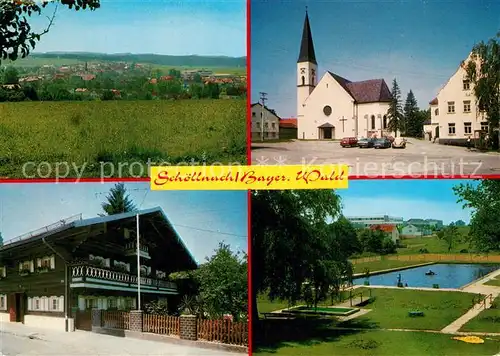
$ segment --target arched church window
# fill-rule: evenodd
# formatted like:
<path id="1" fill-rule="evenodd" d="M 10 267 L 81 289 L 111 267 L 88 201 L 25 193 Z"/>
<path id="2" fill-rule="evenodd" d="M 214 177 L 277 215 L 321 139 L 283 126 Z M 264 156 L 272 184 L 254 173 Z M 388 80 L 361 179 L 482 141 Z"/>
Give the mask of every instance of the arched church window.
<path id="1" fill-rule="evenodd" d="M 314 85 L 315 81 L 315 77 L 316 76 L 312 75 L 312 83 L 310 83 Z"/>
<path id="2" fill-rule="evenodd" d="M 326 105 L 323 109 L 323 111 L 326 116 L 330 116 L 332 112 L 332 108 L 331 107 L 327 105 L 327 107 Z"/>
<path id="3" fill-rule="evenodd" d="M 435 115 L 438 116 L 439 114 L 439 110 L 437 107 L 435 110 Z"/>
<path id="4" fill-rule="evenodd" d="M 371 118 L 371 129 L 375 129 L 376 122 L 375 119 L 375 115 L 372 115 Z"/>
<path id="5" fill-rule="evenodd" d="M 383 129 L 387 129 L 388 125 L 387 121 L 387 117 L 385 114 L 383 117 Z"/>
<path id="6" fill-rule="evenodd" d="M 301 77 L 302 81 L 302 85 L 305 85 L 305 77 L 303 76 Z"/>

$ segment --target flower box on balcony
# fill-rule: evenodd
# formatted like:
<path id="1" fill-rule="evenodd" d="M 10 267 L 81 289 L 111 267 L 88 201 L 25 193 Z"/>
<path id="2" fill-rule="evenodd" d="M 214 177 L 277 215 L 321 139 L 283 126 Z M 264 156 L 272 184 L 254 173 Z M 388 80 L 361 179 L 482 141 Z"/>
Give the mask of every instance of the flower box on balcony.
<path id="1" fill-rule="evenodd" d="M 50 268 L 46 266 L 42 266 L 44 267 L 37 267 L 36 272 L 39 273 L 45 273 L 49 272 Z"/>

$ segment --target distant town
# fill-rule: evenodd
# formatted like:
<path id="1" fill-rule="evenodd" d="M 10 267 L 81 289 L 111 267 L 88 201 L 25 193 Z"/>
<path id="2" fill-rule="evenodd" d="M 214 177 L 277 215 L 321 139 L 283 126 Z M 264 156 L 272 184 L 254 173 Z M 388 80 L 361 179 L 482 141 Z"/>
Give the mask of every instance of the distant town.
<path id="1" fill-rule="evenodd" d="M 148 63 L 103 60 L 99 59 L 80 61 L 71 59 L 49 58 L 36 58 L 35 63 L 18 63 L 14 66 L 8 64 L 0 67 L 0 79 L 2 85 L 0 89 L 0 101 L 69 101 L 92 100 L 120 100 L 189 99 L 200 99 L 204 98 L 221 99 L 242 98 L 246 96 L 247 87 L 245 74 L 230 68 L 226 69 L 228 73 L 215 72 L 214 68 L 197 68 L 181 69 Z M 219 71 L 226 70 L 222 67 Z"/>

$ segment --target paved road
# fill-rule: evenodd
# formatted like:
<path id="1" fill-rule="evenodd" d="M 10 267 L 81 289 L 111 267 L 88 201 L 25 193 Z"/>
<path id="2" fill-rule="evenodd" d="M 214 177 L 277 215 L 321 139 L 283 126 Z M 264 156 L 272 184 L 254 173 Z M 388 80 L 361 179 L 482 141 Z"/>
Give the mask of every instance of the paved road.
<path id="1" fill-rule="evenodd" d="M 431 178 L 437 175 L 451 175 L 460 176 L 500 174 L 500 153 L 485 153 L 474 151 L 469 151 L 464 147 L 447 146 L 409 138 L 406 149 L 375 149 L 341 148 L 339 142 L 331 141 L 297 141 L 273 143 L 252 143 L 252 164 L 270 165 L 331 164 L 349 164 L 351 177 L 378 175 L 390 175 L 394 176 L 411 175 L 417 178 Z"/>
<path id="2" fill-rule="evenodd" d="M 242 354 L 229 353 L 215 350 L 195 348 L 187 346 L 161 342 L 117 337 L 81 331 L 77 331 L 72 333 L 56 332 L 32 329 L 22 332 L 17 329 L 2 327 L 0 331 L 0 356 L 28 355 L 47 356 L 57 355 L 66 356 L 80 355 L 121 356 L 137 355 L 192 356 L 241 356 Z"/>

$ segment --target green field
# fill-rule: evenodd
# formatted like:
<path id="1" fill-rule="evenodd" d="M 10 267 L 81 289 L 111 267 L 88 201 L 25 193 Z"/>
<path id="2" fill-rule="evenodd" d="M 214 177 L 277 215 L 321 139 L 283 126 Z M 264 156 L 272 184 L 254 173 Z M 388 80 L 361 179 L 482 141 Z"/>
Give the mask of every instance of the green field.
<path id="1" fill-rule="evenodd" d="M 257 341 L 253 355 L 288 355 L 292 356 L 307 355 L 347 355 L 351 356 L 422 355 L 448 356 L 461 355 L 495 355 L 500 349 L 500 338 L 486 338 L 484 344 L 473 345 L 452 339 L 453 335 L 441 334 L 436 332 L 465 313 L 471 306 L 474 294 L 458 292 L 429 291 L 372 288 L 373 301 L 363 307 L 372 311 L 353 319 L 342 323 L 331 319 L 260 320 L 255 335 Z M 271 302 L 261 295 L 258 299 L 258 311 L 282 309 L 283 304 Z M 417 310 L 424 311 L 424 317 L 410 317 L 407 312 Z M 383 329 L 408 329 L 421 331 L 392 331 Z M 432 329 L 435 333 L 423 331 Z"/>
<path id="2" fill-rule="evenodd" d="M 474 332 L 481 332 L 496 333 L 500 333 L 500 297 L 497 297 L 493 303 L 493 306 L 489 309 L 484 310 L 477 316 L 464 325 L 459 331 Z"/>
<path id="3" fill-rule="evenodd" d="M 253 355 L 260 356 L 302 356 L 306 355 L 317 356 L 335 355 L 356 356 L 472 356 L 488 356 L 495 355 L 500 350 L 500 338 L 487 337 L 484 344 L 468 344 L 452 339 L 452 335 L 432 333 L 376 330 L 359 331 L 343 330 L 331 330 L 327 335 L 323 335 L 305 342 L 285 341 L 277 347 L 263 347 L 253 351 Z"/>
<path id="4" fill-rule="evenodd" d="M 375 300 L 365 307 L 372 310 L 371 312 L 353 320 L 352 324 L 366 324 L 372 327 L 389 329 L 393 328 L 427 330 L 440 330 L 465 313 L 472 306 L 473 294 L 460 292 L 430 291 L 372 288 L 372 294 Z M 407 312 L 416 310 L 424 312 L 424 317 L 409 317 Z M 363 288 L 355 291 L 357 292 L 368 288 Z"/>
<path id="5" fill-rule="evenodd" d="M 486 285 L 500 287 L 500 277 L 496 277 L 496 278 L 490 280 L 483 284 L 485 284 Z"/>
<path id="6" fill-rule="evenodd" d="M 398 248 L 397 250 L 398 254 L 416 254 L 421 253 L 420 250 L 425 248 L 428 252 L 426 253 L 458 253 L 462 250 L 469 250 L 470 248 L 469 243 L 465 241 L 464 242 L 465 238 L 463 238 L 452 246 L 452 248 L 449 252 L 447 242 L 434 236 L 425 236 L 427 237 L 409 238 L 405 238 L 400 242 L 407 247 L 403 248 Z M 468 236 L 469 227 L 459 227 L 458 230 L 462 236 Z"/>
<path id="7" fill-rule="evenodd" d="M 59 176 L 79 177 L 73 166 L 83 169 L 82 177 L 118 176 L 126 177 L 142 175 L 147 176 L 147 162 L 171 164 L 198 162 L 197 164 L 220 162 L 224 164 L 233 162 L 246 163 L 246 100 L 183 100 L 177 101 L 128 101 L 40 102 L 0 103 L 0 177 L 18 178 L 33 177 L 56 177 L 55 162 L 68 162 L 70 169 L 69 174 L 66 165 L 60 163 Z M 110 164 L 103 165 L 99 162 L 113 162 L 113 172 Z M 28 162 L 34 162 L 26 166 L 26 175 L 22 167 Z"/>
<path id="8" fill-rule="evenodd" d="M 60 66 L 69 65 L 84 64 L 85 60 L 81 60 L 73 58 L 44 58 L 29 56 L 28 57 L 19 59 L 14 62 L 7 61 L 1 63 L 4 65 L 19 67 L 40 67 L 44 65 L 49 65 Z M 171 66 L 154 64 L 140 62 L 140 63 L 151 66 L 152 69 L 159 69 L 167 73 L 169 69 L 174 69 L 182 71 L 185 70 L 209 70 L 216 74 L 246 75 L 246 67 L 213 67 L 207 66 L 203 67 L 185 66 Z M 100 60 L 96 60 L 92 62 L 100 62 L 105 63 L 108 61 Z"/>

